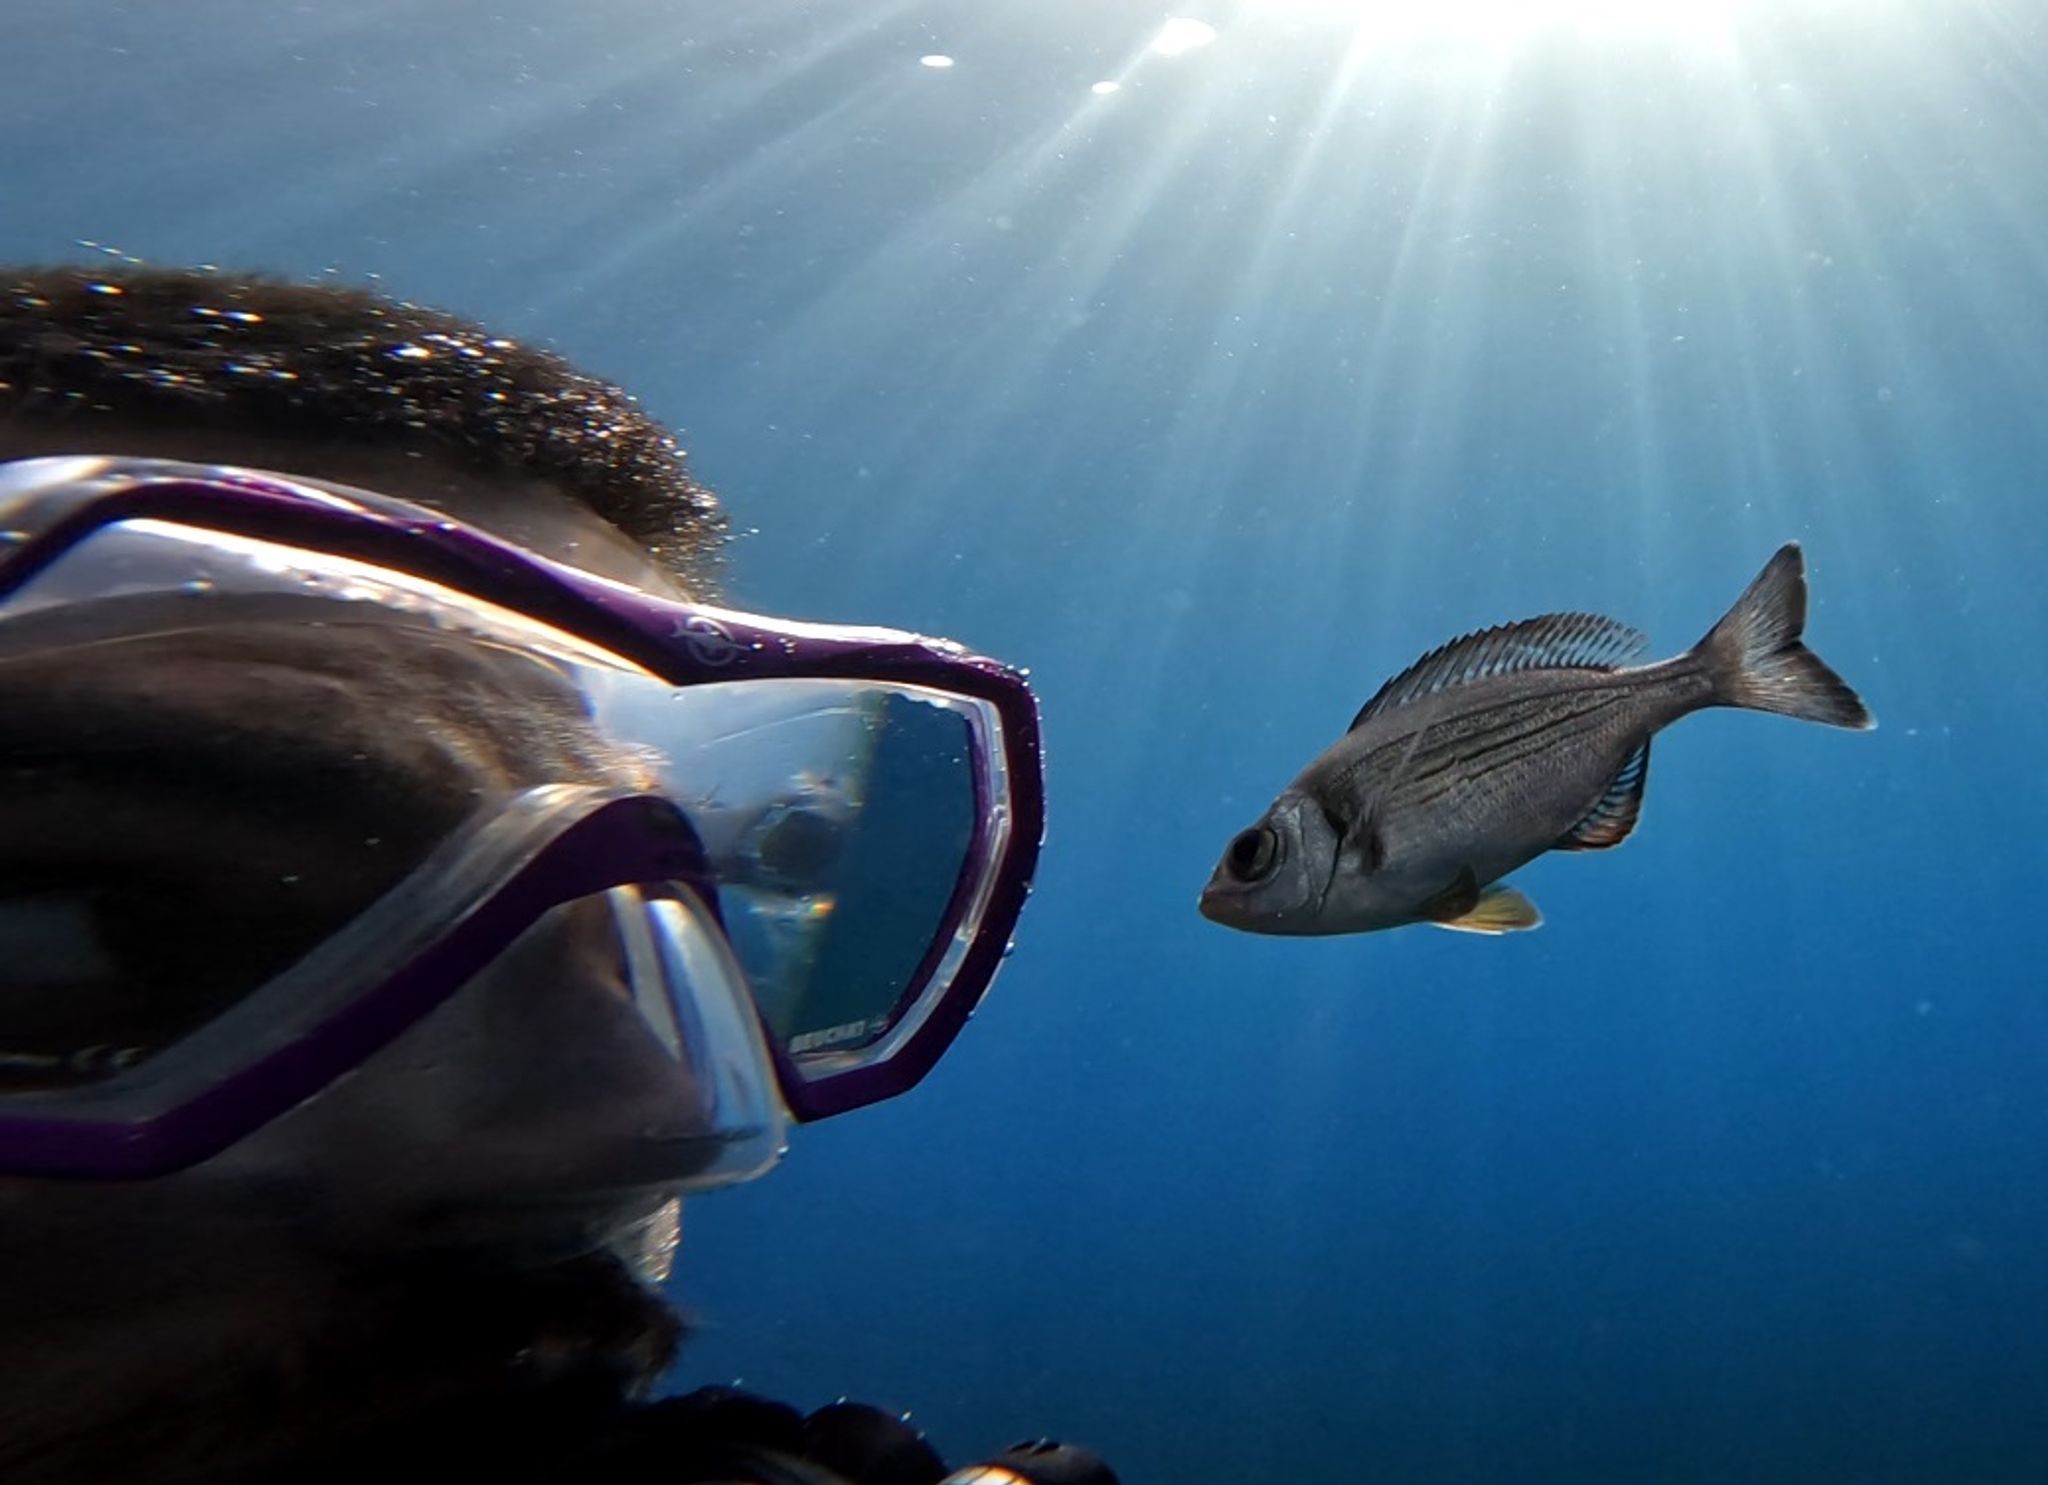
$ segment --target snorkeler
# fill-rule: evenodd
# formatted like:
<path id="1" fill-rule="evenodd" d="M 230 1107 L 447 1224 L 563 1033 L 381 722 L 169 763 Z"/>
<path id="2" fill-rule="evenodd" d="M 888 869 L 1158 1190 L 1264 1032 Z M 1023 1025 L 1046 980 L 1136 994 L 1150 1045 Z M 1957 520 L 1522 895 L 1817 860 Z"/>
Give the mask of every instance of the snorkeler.
<path id="1" fill-rule="evenodd" d="M 354 291 L 213 274 L 48 269 L 0 278 L 0 1331 L 0 1474 L 10 1481 L 319 1479 L 458 1464 L 475 1477 L 936 1485 L 946 1466 L 900 1418 L 845 1403 L 809 1415 L 722 1389 L 651 1402 L 681 1329 L 659 1292 L 677 1246 L 681 1197 L 761 1176 L 781 1154 L 787 1127 L 888 1098 L 916 1084 L 949 1046 L 1001 963 L 1035 864 L 1042 814 L 1035 705 L 1016 671 L 936 641 L 712 609 L 723 521 L 671 438 L 616 389 L 452 317 Z M 1113 1481 L 1086 1450 L 1028 1445 L 949 1477 L 957 1481 Z"/>

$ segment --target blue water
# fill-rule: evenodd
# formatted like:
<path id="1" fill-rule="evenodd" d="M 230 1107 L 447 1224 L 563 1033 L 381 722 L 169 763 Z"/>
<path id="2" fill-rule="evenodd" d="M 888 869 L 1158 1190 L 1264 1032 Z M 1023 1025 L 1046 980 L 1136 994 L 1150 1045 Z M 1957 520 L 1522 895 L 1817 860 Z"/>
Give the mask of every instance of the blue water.
<path id="1" fill-rule="evenodd" d="M 28 0 L 1 19 L 0 260 L 91 257 L 96 242 L 151 260 L 327 273 L 473 314 L 621 380 L 676 426 L 737 522 L 732 597 L 770 611 L 932 629 L 1033 667 L 1049 727 L 1052 835 L 1016 957 L 954 1054 L 908 1098 L 799 1133 L 771 1179 L 690 1206 L 676 1288 L 701 1324 L 676 1382 L 734 1379 L 811 1406 L 843 1393 L 907 1409 L 957 1458 L 1039 1431 L 1090 1441 L 1136 1482 L 2018 1482 L 2048 1479 L 2048 1021 L 2039 955 L 2048 530 L 2048 33 L 2032 0 L 1780 0 L 1714 26 L 1378 35 L 1303 0 L 1188 8 L 1219 34 L 1178 57 L 1147 50 L 1171 10 L 1104 0 L 321 3 Z M 1423 931 L 1300 943 L 1229 934 L 1193 912 L 1212 859 L 1390 672 L 1454 632 L 1559 607 L 1595 608 L 1650 630 L 1659 654 L 1691 643 L 1785 538 L 1808 544 L 1815 647 L 1867 696 L 1882 728 L 1864 736 L 1735 713 L 1689 719 L 1658 742 L 1643 829 L 1619 852 L 1545 859 L 1517 875 L 1549 922 L 1508 941 Z"/>

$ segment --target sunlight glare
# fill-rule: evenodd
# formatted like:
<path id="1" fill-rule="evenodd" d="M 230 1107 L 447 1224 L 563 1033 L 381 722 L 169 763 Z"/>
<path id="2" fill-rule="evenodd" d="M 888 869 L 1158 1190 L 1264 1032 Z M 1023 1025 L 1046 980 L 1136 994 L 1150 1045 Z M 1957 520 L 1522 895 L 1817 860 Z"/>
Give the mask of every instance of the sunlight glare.
<path id="1" fill-rule="evenodd" d="M 1747 0 L 1437 0 L 1424 6 L 1405 0 L 1248 0 L 1245 12 L 1297 17 L 1313 21 L 1351 25 L 1365 37 L 1415 38 L 1446 35 L 1505 41 L 1533 32 L 1562 29 L 1591 33 L 1636 32 L 1708 36 L 1724 33 L 1737 12 L 1746 7 Z"/>
<path id="2" fill-rule="evenodd" d="M 1173 57 L 1208 46 L 1217 39 L 1217 31 L 1212 25 L 1193 18 L 1177 17 L 1165 22 L 1151 44 L 1151 50 L 1158 55 Z"/>

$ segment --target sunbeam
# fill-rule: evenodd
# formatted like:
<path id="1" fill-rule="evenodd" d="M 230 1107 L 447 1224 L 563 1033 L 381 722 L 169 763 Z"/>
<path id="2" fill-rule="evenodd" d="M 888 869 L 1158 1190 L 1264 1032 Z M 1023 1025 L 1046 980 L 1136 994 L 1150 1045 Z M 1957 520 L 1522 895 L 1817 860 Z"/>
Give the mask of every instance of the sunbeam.
<path id="1" fill-rule="evenodd" d="M 1349 27 L 1359 38 L 1384 41 L 1455 37 L 1502 43 L 1542 32 L 1562 30 L 1605 35 L 1638 34 L 1711 42 L 1721 38 L 1750 0 L 1438 0 L 1428 5 L 1399 0 L 1244 0 L 1239 16 L 1248 21 L 1280 17 Z"/>

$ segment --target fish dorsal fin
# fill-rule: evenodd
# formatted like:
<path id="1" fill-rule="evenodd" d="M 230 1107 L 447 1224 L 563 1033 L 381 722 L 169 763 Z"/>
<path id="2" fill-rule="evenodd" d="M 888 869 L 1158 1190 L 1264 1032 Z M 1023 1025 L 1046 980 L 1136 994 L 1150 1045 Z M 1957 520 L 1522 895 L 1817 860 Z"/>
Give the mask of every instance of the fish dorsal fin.
<path id="1" fill-rule="evenodd" d="M 1541 925 L 1542 916 L 1533 903 L 1516 888 L 1497 883 L 1484 891 L 1466 912 L 1454 918 L 1433 919 L 1437 926 L 1456 931 L 1493 935 L 1532 930 Z"/>
<path id="2" fill-rule="evenodd" d="M 1645 636 L 1633 628 L 1596 614 L 1564 613 L 1543 616 L 1468 634 L 1437 648 L 1388 681 L 1351 721 L 1352 730 L 1371 717 L 1418 699 L 1477 679 L 1509 672 L 1553 668 L 1613 669 L 1635 656 L 1648 644 Z"/>
<path id="3" fill-rule="evenodd" d="M 1638 823 L 1646 786 L 1650 744 L 1647 738 L 1628 758 L 1594 807 L 1580 823 L 1555 845 L 1558 850 L 1599 850 L 1617 846 L 1628 837 Z"/>

